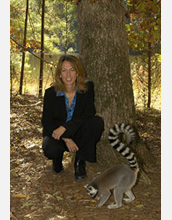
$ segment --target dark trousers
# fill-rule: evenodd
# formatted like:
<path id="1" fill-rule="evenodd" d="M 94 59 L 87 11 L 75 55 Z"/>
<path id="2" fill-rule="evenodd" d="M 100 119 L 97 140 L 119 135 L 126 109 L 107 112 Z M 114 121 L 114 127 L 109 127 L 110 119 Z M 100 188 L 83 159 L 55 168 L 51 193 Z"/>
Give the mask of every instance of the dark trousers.
<path id="1" fill-rule="evenodd" d="M 91 162 L 96 162 L 96 145 L 99 141 L 104 130 L 104 123 L 101 117 L 97 116 L 94 116 L 86 121 L 80 128 L 73 137 L 71 137 L 78 147 L 79 149 L 76 153 L 77 160 L 78 159 L 83 160 Z M 51 137 L 45 136 L 43 139 L 42 149 L 43 147 L 44 155 L 49 159 L 54 159 L 58 158 L 63 157 L 63 155 L 64 151 L 68 151 L 68 149 L 65 144 L 66 143 L 62 140 L 57 140 Z"/>

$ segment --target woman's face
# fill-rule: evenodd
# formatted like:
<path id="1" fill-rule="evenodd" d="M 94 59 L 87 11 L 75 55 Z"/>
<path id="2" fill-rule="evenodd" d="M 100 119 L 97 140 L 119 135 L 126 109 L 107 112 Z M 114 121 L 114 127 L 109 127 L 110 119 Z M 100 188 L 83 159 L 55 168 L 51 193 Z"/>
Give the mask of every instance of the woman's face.
<path id="1" fill-rule="evenodd" d="M 62 64 L 62 67 L 60 77 L 61 78 L 63 83 L 64 83 L 64 85 L 66 88 L 70 86 L 74 86 L 75 88 L 76 83 L 76 79 L 78 75 L 74 68 L 72 66 L 70 62 L 65 60 Z"/>

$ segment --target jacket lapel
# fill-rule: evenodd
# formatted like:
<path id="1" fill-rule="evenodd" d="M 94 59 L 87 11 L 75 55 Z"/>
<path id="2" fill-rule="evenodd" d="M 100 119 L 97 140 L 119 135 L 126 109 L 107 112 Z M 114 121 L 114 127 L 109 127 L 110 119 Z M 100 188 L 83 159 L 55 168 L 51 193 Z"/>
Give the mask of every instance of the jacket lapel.
<path id="1" fill-rule="evenodd" d="M 76 103 L 74 111 L 73 116 L 76 116 L 78 111 L 80 107 L 80 105 L 82 105 L 83 94 L 77 92 L 76 101 Z"/>
<path id="2" fill-rule="evenodd" d="M 63 96 L 57 96 L 56 99 L 58 107 L 59 108 L 60 108 L 61 113 L 64 119 L 68 118 L 67 117 L 67 113 L 65 103 L 65 97 Z"/>

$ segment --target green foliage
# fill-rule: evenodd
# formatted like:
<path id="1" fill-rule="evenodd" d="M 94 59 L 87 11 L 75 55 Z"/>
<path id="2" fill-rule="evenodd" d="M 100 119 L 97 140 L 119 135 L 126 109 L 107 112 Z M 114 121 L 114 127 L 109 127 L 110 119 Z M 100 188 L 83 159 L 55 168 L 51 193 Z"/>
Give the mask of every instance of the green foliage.
<path id="1" fill-rule="evenodd" d="M 77 36 L 76 7 L 71 1 L 57 0 L 45 0 L 45 14 L 44 37 L 44 56 L 47 61 L 52 62 L 55 66 L 58 59 L 54 60 L 52 54 L 58 54 L 61 52 L 73 52 L 77 51 Z M 12 88 L 16 88 L 20 78 L 21 58 L 21 54 L 22 50 L 25 50 L 25 47 L 23 47 L 24 29 L 26 8 L 26 0 L 10 0 L 10 17 L 11 21 L 10 26 L 11 41 L 10 42 L 11 48 L 10 53 L 11 51 L 10 61 L 12 66 L 11 69 L 11 82 Z M 41 24 L 42 4 L 42 0 L 29 0 L 29 5 L 28 20 L 26 41 L 26 51 L 30 50 L 33 53 L 39 58 L 41 50 Z M 38 80 L 38 72 L 39 66 L 35 67 L 26 67 L 30 59 L 30 56 L 28 52 L 26 52 L 25 70 L 24 83 L 29 81 L 33 84 L 37 84 Z M 52 75 L 52 66 L 46 65 L 48 63 L 44 64 L 45 78 L 52 81 L 52 77 L 47 76 L 46 73 Z M 45 83 L 48 83 L 46 79 Z"/>
<path id="2" fill-rule="evenodd" d="M 46 0 L 45 5 L 45 53 L 58 53 L 61 51 L 67 52 L 69 49 L 73 51 L 77 51 L 77 46 L 76 35 L 77 35 L 76 28 L 77 24 L 76 19 L 77 14 L 76 11 L 76 7 L 71 1 L 57 0 Z M 31 48 L 32 51 L 36 52 L 40 52 L 41 26 L 41 1 L 35 0 L 29 0 L 28 30 L 27 31 L 27 48 Z M 25 8 L 26 4 L 24 0 L 11 0 L 10 4 L 11 12 L 10 11 L 11 24 L 10 28 L 12 37 L 17 40 L 18 43 L 22 45 L 23 39 L 24 26 Z M 13 41 L 11 41 L 12 50 L 19 53 L 18 47 Z"/>
<path id="3" fill-rule="evenodd" d="M 18 42 L 22 44 L 23 38 L 24 19 L 25 14 L 25 10 L 26 2 L 22 0 L 21 1 L 11 0 L 10 9 L 10 31 L 14 38 L 18 40 Z M 20 52 L 19 51 L 16 44 L 15 43 L 11 41 L 11 47 L 12 51 L 16 52 Z"/>
<path id="4" fill-rule="evenodd" d="M 126 7 L 125 16 L 130 19 L 130 23 L 126 24 L 126 28 L 128 35 L 128 39 L 129 47 L 136 51 L 140 52 L 142 56 L 138 57 L 137 61 L 132 61 L 131 66 L 134 89 L 135 96 L 137 103 L 144 106 L 147 101 L 148 55 L 148 44 L 151 44 L 151 60 L 152 90 L 153 102 L 154 97 L 158 97 L 157 100 L 160 100 L 160 67 L 161 57 L 160 52 L 161 13 L 161 0 L 124 0 Z M 76 52 L 78 39 L 77 34 L 77 9 L 76 5 L 80 0 L 45 0 L 45 32 L 44 36 L 45 40 L 45 59 L 54 63 L 55 65 L 58 58 L 56 54 L 67 52 Z M 19 81 L 20 73 L 21 53 L 22 49 L 19 45 L 23 45 L 24 24 L 26 5 L 26 0 L 10 0 L 10 27 L 11 35 L 16 41 L 11 40 L 11 73 L 12 85 L 15 89 Z M 41 45 L 41 8 L 42 0 L 29 0 L 28 28 L 27 33 L 27 40 L 26 47 L 39 56 Z M 25 66 L 26 75 L 25 76 L 24 82 L 30 81 L 36 85 L 35 91 L 38 87 L 39 73 L 39 60 L 26 52 L 26 63 L 30 64 Z M 52 75 L 55 69 L 44 63 L 44 69 L 45 73 L 44 78 L 44 88 L 53 81 Z M 90 0 L 90 3 L 94 3 L 99 0 Z M 138 69 L 135 69 L 135 65 L 138 65 Z"/>
<path id="5" fill-rule="evenodd" d="M 147 107 L 148 95 L 147 97 L 148 91 L 148 66 L 147 57 L 143 55 L 144 56 L 131 56 L 130 58 L 131 70 L 131 74 L 133 85 L 135 104 L 137 108 L 146 109 Z M 157 56 L 152 56 L 151 58 L 152 68 L 152 72 L 151 77 L 152 75 L 151 92 L 152 97 L 151 106 L 154 108 L 160 110 L 161 108 L 161 68 L 160 63 L 157 58 Z"/>
<path id="6" fill-rule="evenodd" d="M 20 77 L 21 67 L 21 63 L 22 57 L 21 53 L 13 52 L 10 55 L 10 78 L 11 86 L 10 84 L 11 93 L 14 89 L 16 92 L 19 86 Z M 27 74 L 24 80 L 24 91 L 26 92 L 27 89 L 26 82 L 32 79 L 32 83 L 34 80 L 34 75 L 32 71 L 31 70 L 31 66 L 29 62 L 29 56 L 26 56 L 26 59 L 25 70 L 27 73 Z"/>
<path id="7" fill-rule="evenodd" d="M 127 12 L 130 18 L 130 23 L 125 25 L 127 26 L 126 27 L 128 34 L 129 45 L 133 50 L 138 51 L 146 52 L 148 43 L 150 43 L 152 48 L 156 53 L 160 53 L 160 43 L 161 37 L 160 39 L 161 23 L 161 1 L 159 0 L 137 0 L 139 1 L 132 0 L 128 0 L 127 3 Z"/>
<path id="8" fill-rule="evenodd" d="M 161 59 L 161 27 L 161 1 L 159 0 L 127 0 L 125 2 L 127 6 L 126 15 L 130 21 L 126 24 L 126 28 L 128 35 L 128 40 L 129 46 L 132 50 L 141 54 L 140 59 L 142 62 L 141 67 L 142 65 L 142 74 L 139 74 L 138 80 L 141 84 L 138 88 L 138 93 L 142 92 L 143 94 L 141 95 L 144 100 L 143 106 L 145 107 L 147 101 L 147 107 L 150 108 L 152 99 L 152 97 L 156 97 L 155 91 L 159 91 L 158 97 L 160 97 L 160 76 L 159 72 Z M 155 87 L 155 78 L 158 83 Z M 158 63 L 158 67 L 154 63 Z M 146 80 L 145 82 L 144 77 Z"/>

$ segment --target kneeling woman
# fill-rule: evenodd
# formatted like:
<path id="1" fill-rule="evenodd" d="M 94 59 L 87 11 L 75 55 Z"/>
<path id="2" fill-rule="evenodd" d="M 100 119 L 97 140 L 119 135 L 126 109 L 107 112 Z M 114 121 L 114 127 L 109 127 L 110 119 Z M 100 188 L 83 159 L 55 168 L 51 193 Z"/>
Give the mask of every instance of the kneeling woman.
<path id="1" fill-rule="evenodd" d="M 85 167 L 87 166 L 85 161 L 96 162 L 96 145 L 99 141 L 104 130 L 104 122 L 99 116 L 95 116 L 96 112 L 94 102 L 94 87 L 93 82 L 85 82 L 85 74 L 80 59 L 72 55 L 64 55 L 59 60 L 55 76 L 55 81 L 54 85 L 45 91 L 42 121 L 43 129 L 43 150 L 45 156 L 53 161 L 53 171 L 57 173 L 61 172 L 63 169 L 62 161 L 64 151 L 76 152 L 75 163 L 74 161 L 75 173 L 75 180 L 82 180 L 87 177 Z"/>

